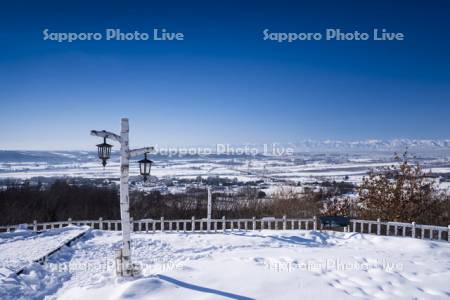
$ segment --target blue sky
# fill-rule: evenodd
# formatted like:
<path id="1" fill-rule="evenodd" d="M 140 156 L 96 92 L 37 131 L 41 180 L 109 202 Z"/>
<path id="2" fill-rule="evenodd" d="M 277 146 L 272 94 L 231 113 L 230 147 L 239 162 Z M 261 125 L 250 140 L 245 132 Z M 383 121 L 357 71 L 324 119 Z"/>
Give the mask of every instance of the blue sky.
<path id="1" fill-rule="evenodd" d="M 39 1 L 0 3 L 0 149 L 89 149 L 98 141 L 88 135 L 90 129 L 119 130 L 120 118 L 126 116 L 130 118 L 132 144 L 138 146 L 150 144 L 169 145 L 198 145 L 224 143 L 292 142 L 307 139 L 336 139 L 449 138 L 450 118 L 450 4 L 446 1 L 378 1 L 370 4 L 366 1 L 318 1 L 314 4 L 303 4 L 298 1 L 245 1 L 150 1 L 105 2 L 87 1 Z M 53 32 L 104 32 L 104 28 L 119 28 L 123 31 L 151 32 L 155 27 L 184 33 L 186 40 L 175 42 L 141 41 L 79 41 L 71 43 L 44 42 L 42 31 L 46 28 Z M 274 32 L 322 32 L 327 28 L 340 28 L 345 31 L 371 32 L 375 27 L 405 33 L 405 41 L 303 41 L 289 44 L 263 40 L 262 31 L 267 28 Z"/>

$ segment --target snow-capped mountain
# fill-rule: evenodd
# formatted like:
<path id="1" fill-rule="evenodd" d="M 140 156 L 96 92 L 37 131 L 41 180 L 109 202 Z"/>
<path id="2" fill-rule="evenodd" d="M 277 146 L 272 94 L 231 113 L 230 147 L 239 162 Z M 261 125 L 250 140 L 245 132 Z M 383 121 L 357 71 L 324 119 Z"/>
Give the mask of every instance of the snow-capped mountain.
<path id="1" fill-rule="evenodd" d="M 375 151 L 403 151 L 407 149 L 410 150 L 450 150 L 450 139 L 397 139 L 387 140 L 372 139 L 368 140 L 349 141 L 331 140 L 325 140 L 323 141 L 311 140 L 299 141 L 290 145 L 299 151 L 324 150 L 352 150 Z"/>

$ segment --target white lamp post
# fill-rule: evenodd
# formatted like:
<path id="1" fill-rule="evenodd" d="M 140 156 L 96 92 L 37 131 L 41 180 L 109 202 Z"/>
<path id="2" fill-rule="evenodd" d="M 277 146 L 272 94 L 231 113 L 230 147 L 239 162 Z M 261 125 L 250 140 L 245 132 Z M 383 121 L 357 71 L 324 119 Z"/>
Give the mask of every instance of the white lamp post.
<path id="1" fill-rule="evenodd" d="M 129 177 L 129 159 L 140 155 L 145 154 L 145 160 L 146 158 L 146 153 L 152 152 L 155 149 L 152 147 L 148 147 L 132 150 L 129 149 L 129 127 L 128 118 L 121 118 L 121 131 L 120 135 L 115 134 L 104 130 L 100 131 L 92 130 L 91 135 L 103 138 L 105 143 L 97 145 L 99 157 L 102 161 L 104 167 L 108 158 L 109 159 L 112 146 L 106 143 L 106 139 L 110 139 L 119 142 L 121 147 L 120 151 L 121 155 L 120 196 L 120 206 L 121 220 L 123 244 L 118 256 L 118 262 L 116 265 L 117 274 L 121 276 L 131 276 L 135 273 L 135 269 L 131 261 L 131 239 L 130 235 L 131 231 L 130 215 L 129 210 L 129 187 L 128 183 Z M 145 180 L 150 173 L 150 169 L 152 161 L 147 160 L 144 167 L 140 164 L 141 174 L 143 168 L 145 172 L 144 175 Z"/>

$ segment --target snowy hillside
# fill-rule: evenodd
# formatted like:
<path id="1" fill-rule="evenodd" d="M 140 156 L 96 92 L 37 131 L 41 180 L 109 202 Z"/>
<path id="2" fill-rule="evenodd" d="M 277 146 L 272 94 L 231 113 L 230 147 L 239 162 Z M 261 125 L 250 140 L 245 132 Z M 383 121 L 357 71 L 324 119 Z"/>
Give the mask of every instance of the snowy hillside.
<path id="1" fill-rule="evenodd" d="M 70 247 L 66 247 L 52 256 L 45 265 L 33 264 L 21 275 L 8 277 L 0 275 L 0 299 L 33 298 L 66 299 L 273 299 L 442 299 L 450 297 L 450 243 L 407 238 L 364 235 L 357 233 L 318 232 L 306 231 L 274 231 L 234 232 L 211 234 L 174 233 L 136 234 L 132 235 L 134 261 L 143 265 L 142 277 L 132 280 L 117 279 L 114 274 L 113 250 L 120 246 L 120 233 L 92 230 Z M 16 258 L 26 257 L 27 249 L 22 247 L 20 241 L 2 234 L 2 244 L 8 243 L 10 249 L 16 247 Z M 45 247 L 45 242 L 40 246 L 35 242 L 34 247 Z"/>

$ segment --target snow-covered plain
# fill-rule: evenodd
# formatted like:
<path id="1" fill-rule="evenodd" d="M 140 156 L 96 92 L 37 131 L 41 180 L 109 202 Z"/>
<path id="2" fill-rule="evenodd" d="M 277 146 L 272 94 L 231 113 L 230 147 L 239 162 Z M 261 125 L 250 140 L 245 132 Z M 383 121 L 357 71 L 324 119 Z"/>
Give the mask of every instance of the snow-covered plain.
<path id="1" fill-rule="evenodd" d="M 252 156 L 246 155 L 218 156 L 214 155 L 173 157 L 159 156 L 151 157 L 155 162 L 152 168 L 152 175 L 162 181 L 166 179 L 194 179 L 200 176 L 204 178 L 213 177 L 236 179 L 241 182 L 260 181 L 270 182 L 271 187 L 282 185 L 292 186 L 298 183 L 313 184 L 325 181 L 344 181 L 358 184 L 367 173 L 371 169 L 395 164 L 393 152 L 374 152 L 354 153 L 338 152 L 334 153 L 324 152 L 314 153 L 296 153 L 292 155 L 278 156 Z M 65 153 L 43 152 L 0 152 L 0 180 L 21 180 L 42 177 L 52 178 L 67 177 L 74 177 L 92 179 L 102 179 L 107 178 L 113 181 L 119 177 L 120 167 L 118 156 L 115 152 L 104 169 L 94 152 L 71 152 Z M 442 152 L 412 153 L 424 167 L 425 171 L 432 171 L 443 189 L 448 189 L 446 184 L 447 180 L 439 182 L 439 176 L 447 176 L 450 172 L 450 150 Z M 130 175 L 139 181 L 138 163 L 134 160 L 130 165 Z M 174 193 L 179 192 L 180 186 L 170 186 L 166 189 Z M 152 180 L 151 188 L 158 189 Z"/>
<path id="2" fill-rule="evenodd" d="M 31 264 L 22 275 L 0 278 L 0 299 L 185 299 L 399 299 L 450 299 L 450 243 L 398 237 L 386 237 L 353 233 L 301 231 L 260 231 L 250 232 L 238 231 L 222 233 L 158 233 L 154 234 L 136 233 L 132 235 L 133 260 L 142 266 L 142 276 L 132 279 L 117 279 L 114 274 L 114 250 L 120 246 L 121 237 L 119 232 L 92 230 L 85 235 L 70 247 L 65 247 L 50 257 L 45 265 Z M 10 247 L 17 247 L 17 260 L 26 255 L 27 250 L 14 240 L 9 240 Z"/>

